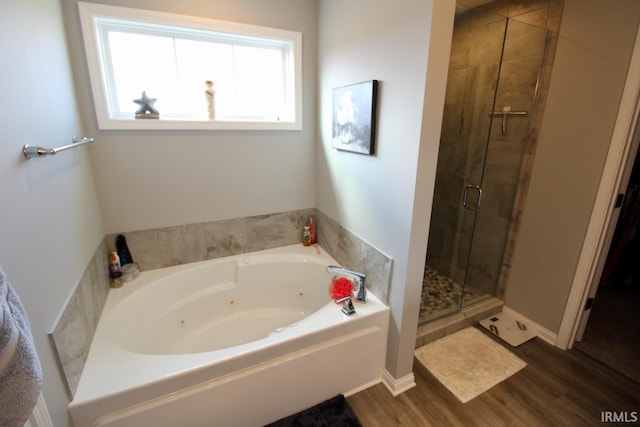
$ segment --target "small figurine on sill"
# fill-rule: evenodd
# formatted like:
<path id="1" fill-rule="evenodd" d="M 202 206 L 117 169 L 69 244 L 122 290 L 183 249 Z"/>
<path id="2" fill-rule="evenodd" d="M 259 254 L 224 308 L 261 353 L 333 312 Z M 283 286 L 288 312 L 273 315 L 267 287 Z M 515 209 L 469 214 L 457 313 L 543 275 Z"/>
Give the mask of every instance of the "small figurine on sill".
<path id="1" fill-rule="evenodd" d="M 134 104 L 135 103 L 141 106 L 135 113 L 135 119 L 159 119 L 159 112 L 153 106 L 157 99 L 158 98 L 149 98 L 144 90 L 140 99 L 133 100 Z"/>

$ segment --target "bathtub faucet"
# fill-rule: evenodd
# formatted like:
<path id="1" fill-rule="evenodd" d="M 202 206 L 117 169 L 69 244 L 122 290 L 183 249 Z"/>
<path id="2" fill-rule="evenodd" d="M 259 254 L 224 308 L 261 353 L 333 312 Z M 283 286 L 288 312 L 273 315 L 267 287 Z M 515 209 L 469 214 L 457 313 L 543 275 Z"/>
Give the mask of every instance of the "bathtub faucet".
<path id="1" fill-rule="evenodd" d="M 344 275 L 348 275 L 354 278 L 358 281 L 358 289 L 356 299 L 359 301 L 366 302 L 366 293 L 365 282 L 366 276 L 365 274 L 346 269 L 343 267 L 330 265 L 325 269 L 329 273 L 335 273 Z"/>
<path id="2" fill-rule="evenodd" d="M 336 303 L 344 303 L 343 307 L 341 311 L 348 316 L 349 316 L 355 313 L 355 309 L 351 300 L 351 297 L 345 297 L 337 300 Z"/>

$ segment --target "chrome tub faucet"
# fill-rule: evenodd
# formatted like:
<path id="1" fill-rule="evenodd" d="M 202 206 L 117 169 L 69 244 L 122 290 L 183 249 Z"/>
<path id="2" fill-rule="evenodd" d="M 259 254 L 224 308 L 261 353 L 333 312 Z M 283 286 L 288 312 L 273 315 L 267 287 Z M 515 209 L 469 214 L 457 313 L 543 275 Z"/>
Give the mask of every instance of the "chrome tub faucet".
<path id="1" fill-rule="evenodd" d="M 339 299 L 335 302 L 338 303 L 344 303 L 344 304 L 341 311 L 345 314 L 349 316 L 355 313 L 355 309 L 352 302 L 351 297 L 345 297 L 340 299 Z"/>
<path id="2" fill-rule="evenodd" d="M 355 278 L 358 283 L 358 286 L 356 299 L 359 301 L 366 302 L 366 290 L 365 283 L 366 275 L 355 271 L 349 270 L 343 267 L 331 265 L 326 267 L 326 271 L 329 273 L 334 273 L 342 275 L 347 275 Z"/>

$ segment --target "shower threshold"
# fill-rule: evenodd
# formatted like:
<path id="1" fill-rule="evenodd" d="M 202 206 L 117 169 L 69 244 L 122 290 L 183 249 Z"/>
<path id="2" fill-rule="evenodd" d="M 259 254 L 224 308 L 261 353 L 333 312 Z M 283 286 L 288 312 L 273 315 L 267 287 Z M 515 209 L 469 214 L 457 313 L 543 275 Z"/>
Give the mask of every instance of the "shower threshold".
<path id="1" fill-rule="evenodd" d="M 417 348 L 472 325 L 487 317 L 501 312 L 505 302 L 495 297 L 489 297 L 481 301 L 464 307 L 461 310 L 420 325 L 418 328 L 415 346 Z"/>

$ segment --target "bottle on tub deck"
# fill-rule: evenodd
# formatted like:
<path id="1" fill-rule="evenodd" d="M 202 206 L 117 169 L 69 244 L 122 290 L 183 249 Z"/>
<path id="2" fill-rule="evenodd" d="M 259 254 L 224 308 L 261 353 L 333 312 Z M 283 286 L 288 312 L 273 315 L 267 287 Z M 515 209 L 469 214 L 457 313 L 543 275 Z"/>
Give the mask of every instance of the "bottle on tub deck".
<path id="1" fill-rule="evenodd" d="M 122 278 L 123 272 L 122 274 L 121 268 L 120 259 L 116 251 L 111 251 L 109 259 L 109 269 L 111 280 L 111 287 L 116 288 L 122 286 Z"/>
<path id="2" fill-rule="evenodd" d="M 128 264 L 133 263 L 133 260 L 127 244 L 126 239 L 124 235 L 117 235 L 115 241 L 117 255 L 119 256 L 121 266 Z"/>
<path id="3" fill-rule="evenodd" d="M 317 242 L 317 233 L 315 225 L 314 217 L 309 215 L 308 224 L 310 231 L 310 244 L 316 244 Z"/>
<path id="4" fill-rule="evenodd" d="M 303 235 L 302 242 L 304 246 L 310 246 L 311 244 L 311 239 L 310 228 L 309 226 L 305 226 L 303 230 Z"/>

